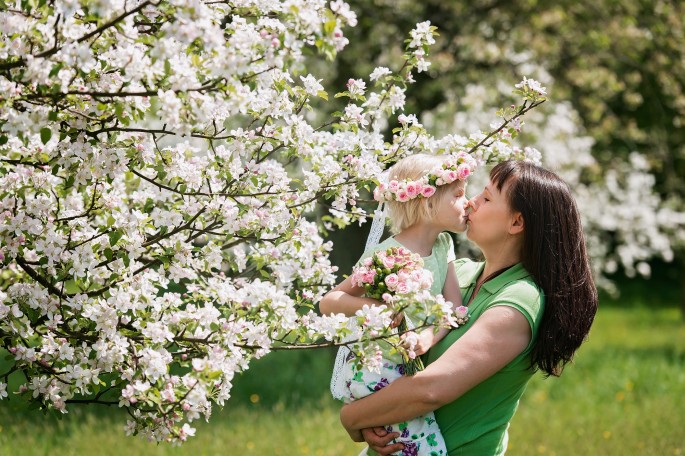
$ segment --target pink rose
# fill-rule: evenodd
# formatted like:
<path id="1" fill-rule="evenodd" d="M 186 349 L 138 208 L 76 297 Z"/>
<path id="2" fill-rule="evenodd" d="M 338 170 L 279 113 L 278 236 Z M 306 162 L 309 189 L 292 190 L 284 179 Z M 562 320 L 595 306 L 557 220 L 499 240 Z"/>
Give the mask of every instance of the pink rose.
<path id="1" fill-rule="evenodd" d="M 419 193 L 417 186 L 415 182 L 411 182 L 406 185 L 406 191 L 409 198 L 415 198 Z"/>
<path id="2" fill-rule="evenodd" d="M 386 257 L 382 258 L 382 263 L 385 268 L 392 269 L 395 265 L 395 259 L 392 257 Z"/>
<path id="3" fill-rule="evenodd" d="M 465 164 L 459 165 L 459 166 L 457 170 L 458 178 L 462 180 L 465 180 L 471 174 L 471 170 L 469 166 Z"/>
<path id="4" fill-rule="evenodd" d="M 395 180 L 393 180 L 389 182 L 388 186 L 388 190 L 389 190 L 392 192 L 394 192 L 398 190 L 399 186 L 399 182 Z"/>
<path id="5" fill-rule="evenodd" d="M 396 293 L 401 294 L 406 294 L 413 290 L 411 289 L 410 285 L 406 282 L 402 282 L 397 284 Z"/>
<path id="6" fill-rule="evenodd" d="M 410 198 L 406 190 L 399 190 L 396 195 L 397 195 L 397 200 L 400 202 L 405 202 L 409 200 Z"/>
<path id="7" fill-rule="evenodd" d="M 363 277 L 363 282 L 366 283 L 373 284 L 375 279 L 376 273 L 375 269 L 371 269 L 371 270 L 364 274 Z"/>
<path id="8" fill-rule="evenodd" d="M 448 184 L 454 182 L 458 177 L 457 172 L 450 170 L 446 175 L 444 178 L 444 179 Z"/>
<path id="9" fill-rule="evenodd" d="M 394 274 L 390 274 L 385 278 L 385 282 L 388 287 L 389 291 L 394 291 L 399 283 L 399 280 L 397 275 L 393 273 Z"/>
<path id="10" fill-rule="evenodd" d="M 427 198 L 428 198 L 434 195 L 436 191 L 435 187 L 428 185 L 426 186 L 424 186 L 422 190 L 422 195 Z"/>
<path id="11" fill-rule="evenodd" d="M 364 259 L 362 264 L 366 267 L 368 267 L 372 265 L 373 263 L 373 261 L 371 257 L 368 257 Z"/>

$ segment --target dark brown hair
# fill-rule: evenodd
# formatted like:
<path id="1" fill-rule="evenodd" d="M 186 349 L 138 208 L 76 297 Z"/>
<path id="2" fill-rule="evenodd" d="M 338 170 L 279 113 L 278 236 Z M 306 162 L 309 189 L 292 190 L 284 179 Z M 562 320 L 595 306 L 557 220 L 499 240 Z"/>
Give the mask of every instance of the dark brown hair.
<path id="1" fill-rule="evenodd" d="M 576 351 L 587 336 L 597 310 L 598 298 L 589 262 L 578 208 L 567 184 L 553 172 L 527 162 L 515 161 L 506 161 L 494 167 L 490 175 L 491 181 L 501 191 L 505 184 L 509 184 L 507 198 L 512 209 L 521 213 L 524 221 L 522 263 L 545 293 L 545 307 L 537 337 L 531 352 L 531 366 L 540 369 L 548 375 L 559 376 Z"/>

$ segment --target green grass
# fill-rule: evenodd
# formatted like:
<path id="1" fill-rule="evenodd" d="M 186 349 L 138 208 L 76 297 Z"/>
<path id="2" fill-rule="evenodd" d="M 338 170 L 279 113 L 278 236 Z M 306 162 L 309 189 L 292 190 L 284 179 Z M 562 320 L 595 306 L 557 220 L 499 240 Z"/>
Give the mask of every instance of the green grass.
<path id="1" fill-rule="evenodd" d="M 537 374 L 526 392 L 511 427 L 509 455 L 685 455 L 685 327 L 679 310 L 674 308 L 652 308 L 636 305 L 624 308 L 613 305 L 601 307 L 589 339 L 562 377 L 546 379 Z M 338 422 L 338 404 L 328 397 L 327 384 L 333 354 L 329 351 L 276 353 L 254 363 L 252 368 L 235 382 L 234 396 L 224 410 L 218 410 L 208 423 L 198 423 L 197 435 L 180 447 L 149 443 L 139 438 L 125 437 L 122 430 L 126 415 L 115 409 L 75 409 L 59 421 L 36 412 L 16 411 L 0 401 L 0 455 L 78 455 L 96 453 L 102 455 L 280 455 L 355 455 L 361 446 L 350 441 Z"/>
<path id="2" fill-rule="evenodd" d="M 561 456 L 583 454 L 604 455 L 685 455 L 685 327 L 678 309 L 653 309 L 638 307 L 626 310 L 614 307 L 603 307 L 600 311 L 588 341 L 578 353 L 576 362 L 558 379 L 545 379 L 539 375 L 533 379 L 512 422 L 510 437 L 510 455 L 544 454 Z"/>

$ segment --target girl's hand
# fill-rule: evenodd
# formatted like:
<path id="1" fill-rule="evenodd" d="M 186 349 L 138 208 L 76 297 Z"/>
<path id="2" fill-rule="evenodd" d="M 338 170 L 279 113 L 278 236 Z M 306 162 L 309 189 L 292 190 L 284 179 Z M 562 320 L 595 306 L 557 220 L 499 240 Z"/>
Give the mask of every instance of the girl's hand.
<path id="1" fill-rule="evenodd" d="M 412 331 L 404 334 L 401 337 L 401 346 L 407 350 L 413 351 L 416 356 L 424 355 L 434 344 L 434 332 L 432 327 L 423 329 L 419 334 Z"/>
<path id="2" fill-rule="evenodd" d="M 383 427 L 370 428 L 362 429 L 361 432 L 363 439 L 369 446 L 373 450 L 381 456 L 387 456 L 400 451 L 404 450 L 404 445 L 401 443 L 388 444 L 393 440 L 401 435 L 396 432 L 390 433 Z"/>
<path id="3" fill-rule="evenodd" d="M 351 439 L 355 442 L 363 442 L 366 440 L 363 436 L 363 432 L 360 430 L 354 430 L 346 429 Z"/>
<path id="4" fill-rule="evenodd" d="M 390 325 L 391 328 L 397 328 L 404 318 L 404 313 L 402 312 L 398 312 L 400 313 L 396 313 L 393 317 L 393 319 Z"/>

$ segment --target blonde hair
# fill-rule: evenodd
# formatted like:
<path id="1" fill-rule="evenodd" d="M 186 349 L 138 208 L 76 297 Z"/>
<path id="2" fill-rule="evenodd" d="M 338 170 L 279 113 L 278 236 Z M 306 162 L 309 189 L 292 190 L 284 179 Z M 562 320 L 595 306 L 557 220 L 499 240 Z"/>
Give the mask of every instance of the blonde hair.
<path id="1" fill-rule="evenodd" d="M 447 196 L 454 185 L 464 185 L 463 181 L 458 180 L 449 185 L 438 186 L 435 194 L 429 198 L 416 198 L 405 202 L 393 201 L 386 202 L 388 209 L 392 232 L 396 234 L 419 222 L 428 221 L 434 218 L 441 201 Z M 389 174 L 388 181 L 395 180 L 417 180 L 441 165 L 448 157 L 424 154 L 414 154 L 400 160 L 388 170 Z"/>

